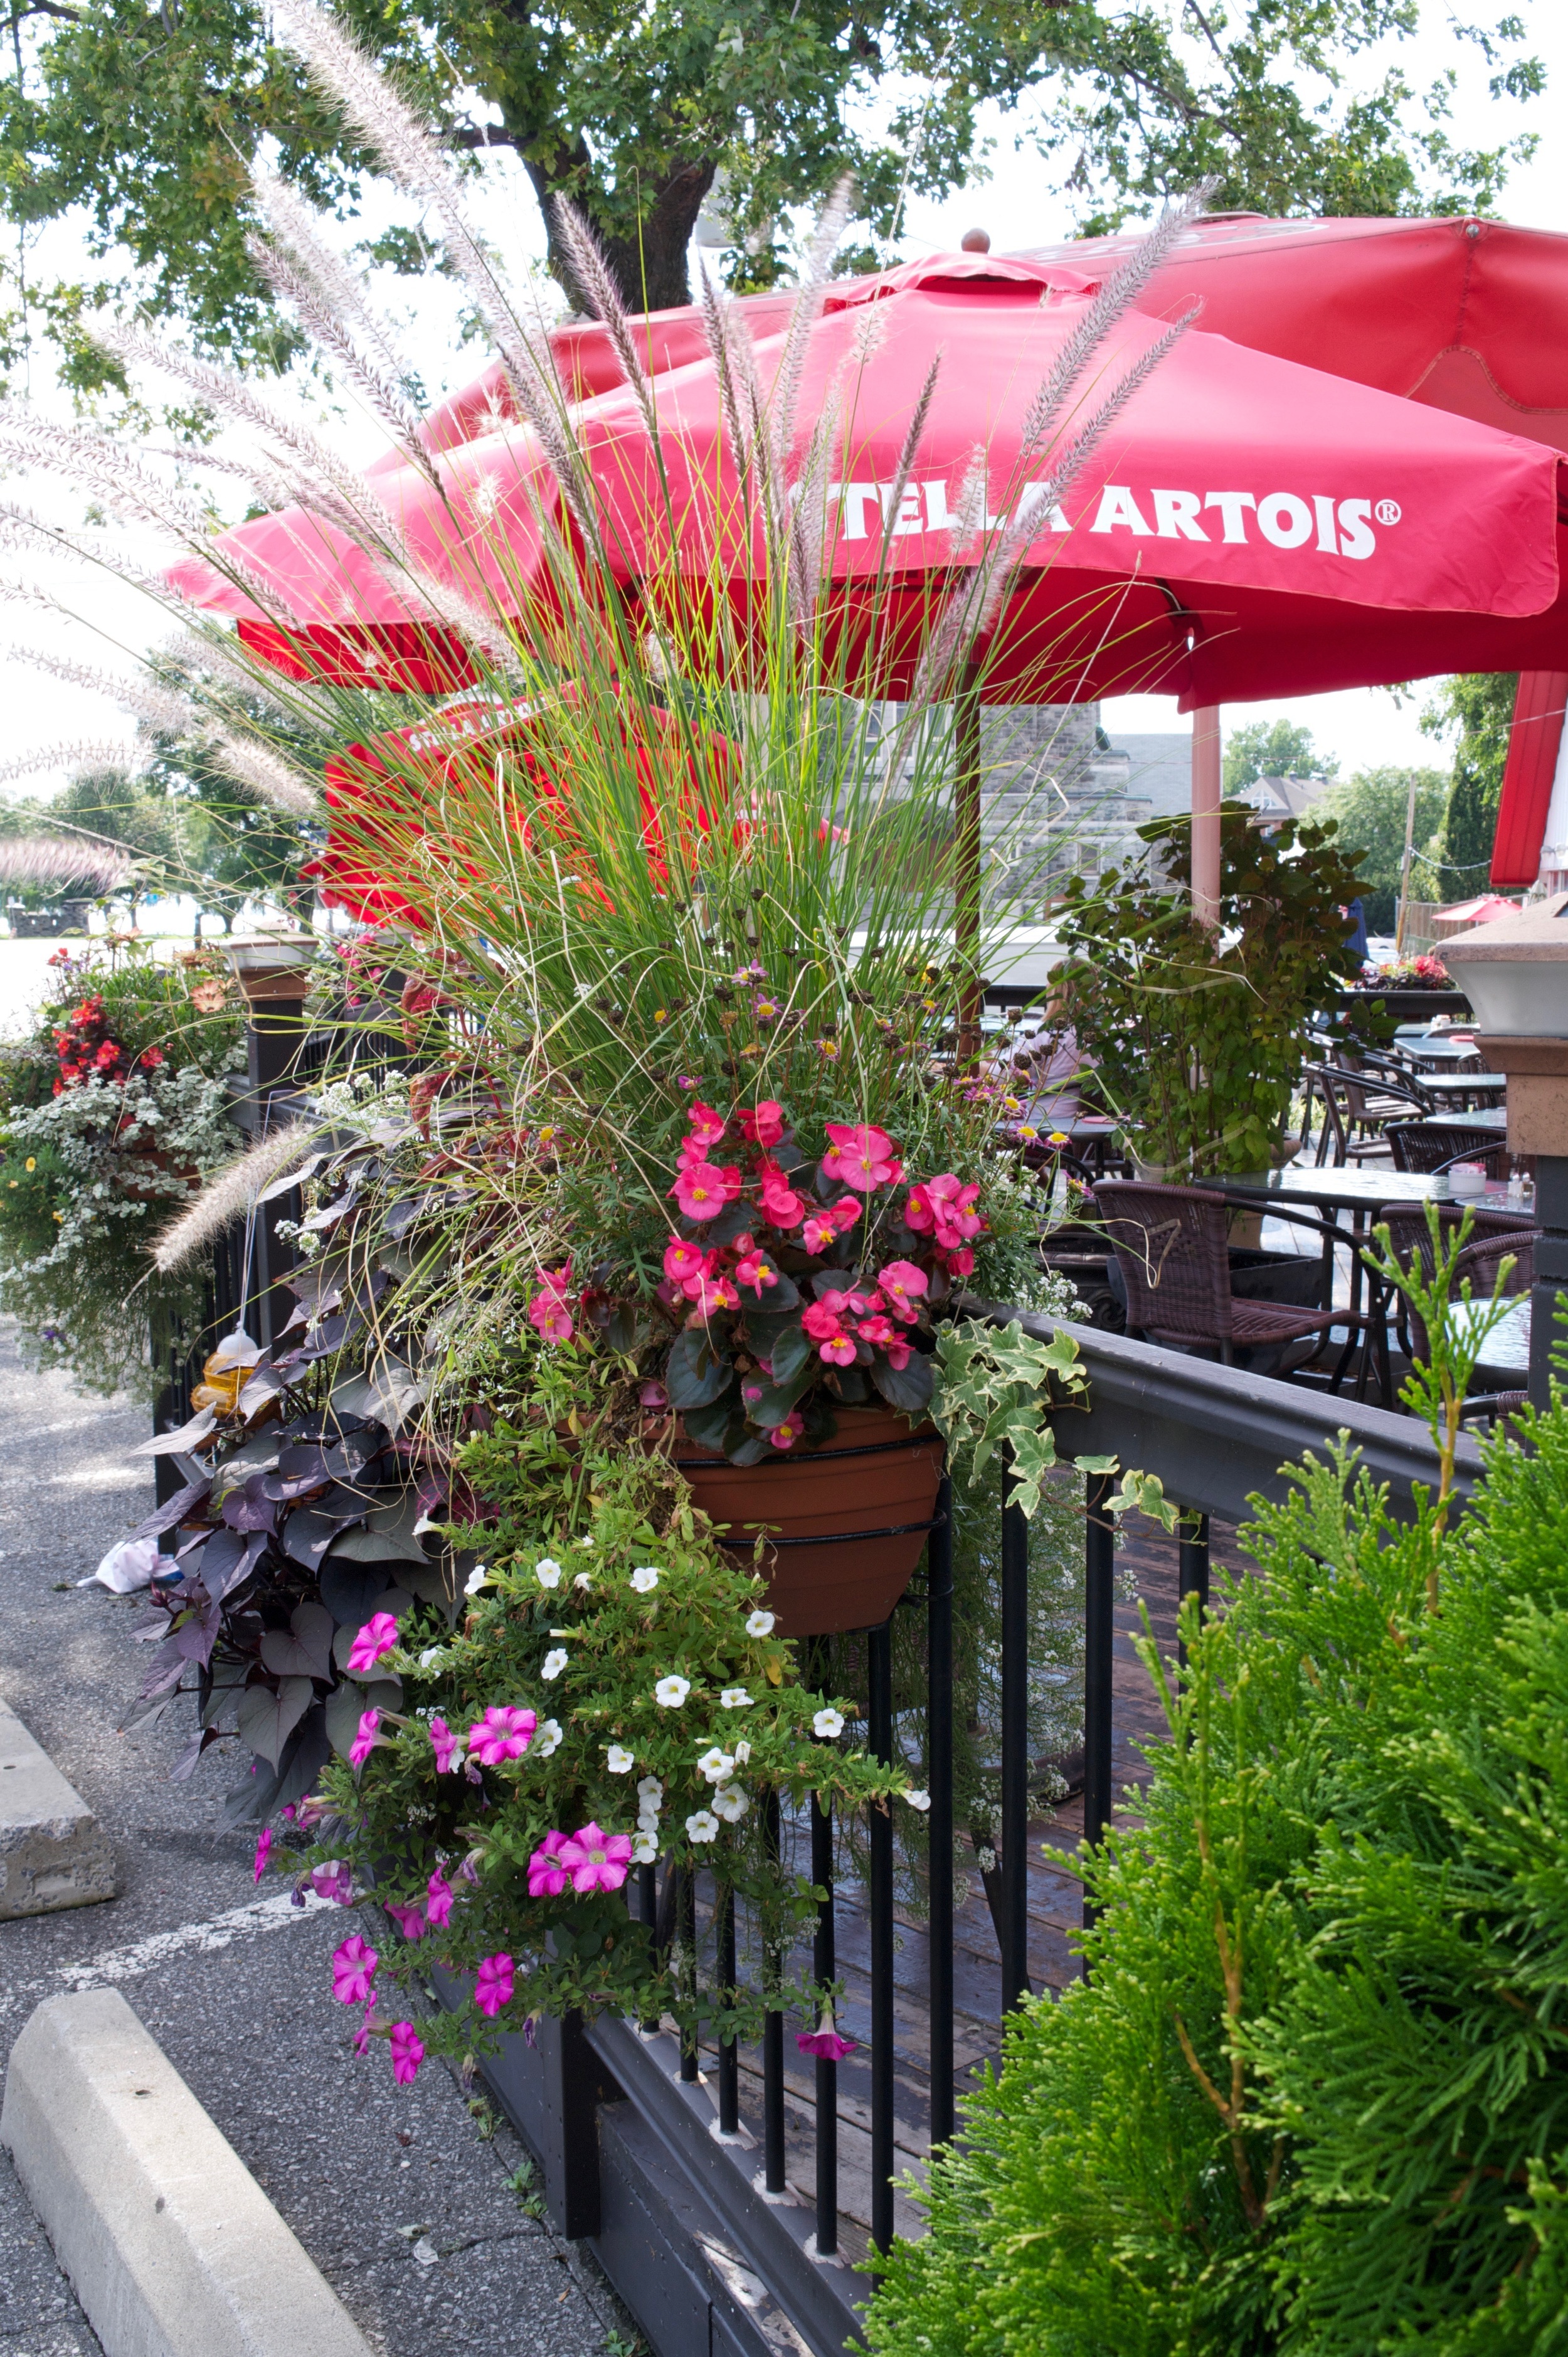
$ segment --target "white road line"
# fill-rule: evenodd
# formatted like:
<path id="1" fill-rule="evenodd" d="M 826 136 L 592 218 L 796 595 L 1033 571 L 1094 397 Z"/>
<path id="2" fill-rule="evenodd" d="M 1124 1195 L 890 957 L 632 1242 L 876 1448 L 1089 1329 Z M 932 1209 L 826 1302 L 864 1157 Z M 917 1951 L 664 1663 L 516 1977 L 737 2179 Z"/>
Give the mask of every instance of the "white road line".
<path id="1" fill-rule="evenodd" d="M 285 1928 L 336 1903 L 307 1890 L 303 1907 L 295 1906 L 287 1891 L 235 1908 L 204 1922 L 185 1924 L 172 1931 L 153 1934 L 128 1946 L 61 1966 L 32 1981 L 13 1986 L 0 1999 L 0 2018 L 46 1996 L 115 1984 L 145 1975 L 188 1949 L 203 1954 L 222 1951 L 241 1937 Z"/>

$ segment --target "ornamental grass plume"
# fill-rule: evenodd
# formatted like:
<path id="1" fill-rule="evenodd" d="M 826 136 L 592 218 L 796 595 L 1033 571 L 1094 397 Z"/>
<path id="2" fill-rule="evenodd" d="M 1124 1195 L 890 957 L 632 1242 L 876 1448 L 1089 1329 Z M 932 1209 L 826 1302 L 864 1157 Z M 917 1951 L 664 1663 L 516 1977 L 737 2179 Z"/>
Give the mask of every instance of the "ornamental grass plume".
<path id="1" fill-rule="evenodd" d="M 85 839 L 79 841 L 59 836 L 0 837 L 0 885 L 38 888 L 44 890 L 87 891 L 104 898 L 124 890 L 135 872 L 132 857 L 114 846 Z"/>
<path id="2" fill-rule="evenodd" d="M 287 1125 L 247 1149 L 209 1182 L 193 1203 L 163 1232 L 153 1247 L 154 1263 L 160 1273 L 167 1274 L 188 1265 L 227 1230 L 232 1222 L 252 1211 L 265 1187 L 301 1159 L 317 1125 L 306 1117 Z"/>

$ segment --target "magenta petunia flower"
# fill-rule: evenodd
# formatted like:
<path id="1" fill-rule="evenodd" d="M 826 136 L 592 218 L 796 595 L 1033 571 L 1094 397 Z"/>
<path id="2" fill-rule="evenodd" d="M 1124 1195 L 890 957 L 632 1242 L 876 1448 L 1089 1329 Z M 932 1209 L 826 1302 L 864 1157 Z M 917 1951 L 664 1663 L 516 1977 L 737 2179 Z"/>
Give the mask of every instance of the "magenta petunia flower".
<path id="1" fill-rule="evenodd" d="M 253 1881 L 258 1885 L 266 1868 L 274 1840 L 271 1828 L 262 1830 L 257 1842 L 253 1860 Z"/>
<path id="2" fill-rule="evenodd" d="M 379 1957 L 361 1936 L 356 1933 L 351 1935 L 335 1951 L 332 1958 L 333 1995 L 338 2001 L 349 2004 L 369 2002 Z"/>
<path id="3" fill-rule="evenodd" d="M 549 1832 L 529 1860 L 529 1889 L 531 1898 L 559 1896 L 567 1887 L 569 1875 L 565 1867 L 560 1863 L 560 1854 L 566 1846 L 566 1835 L 557 1831 Z"/>
<path id="4" fill-rule="evenodd" d="M 347 1861 L 334 1859 L 314 1867 L 310 1871 L 310 1883 L 317 1895 L 345 1907 L 352 1902 L 352 1870 Z"/>
<path id="5" fill-rule="evenodd" d="M 504 2005 L 511 2001 L 514 1986 L 514 1968 L 512 1957 L 503 1952 L 481 1960 L 478 1965 L 474 1996 L 476 2005 L 488 2018 L 493 2019 Z"/>
<path id="6" fill-rule="evenodd" d="M 453 1772 L 462 1764 L 463 1737 L 452 1733 L 442 1717 L 436 1715 L 428 1723 L 438 1773 Z"/>
<path id="7" fill-rule="evenodd" d="M 424 1914 L 421 1907 L 386 1901 L 385 1911 L 397 1925 L 404 1939 L 413 1943 L 424 1939 L 426 1928 Z"/>
<path id="8" fill-rule="evenodd" d="M 897 1182 L 902 1168 L 894 1153 L 892 1139 L 884 1130 L 867 1124 L 842 1125 L 828 1123 L 825 1131 L 832 1143 L 822 1165 L 825 1176 L 861 1193 L 869 1193 L 880 1186 Z"/>
<path id="9" fill-rule="evenodd" d="M 390 2040 L 394 2079 L 400 2086 L 414 2083 L 426 2050 L 413 2024 L 405 2021 L 392 2025 Z"/>
<path id="10" fill-rule="evenodd" d="M 357 1770 L 361 1768 L 376 1744 L 381 1713 L 376 1709 L 369 1709 L 360 1716 L 357 1733 L 350 1746 L 349 1762 Z"/>
<path id="11" fill-rule="evenodd" d="M 456 1894 L 438 1867 L 428 1878 L 425 1913 L 427 1923 L 433 1930 L 445 1928 L 449 1923 Z"/>
<path id="12" fill-rule="evenodd" d="M 470 1758 L 491 1767 L 521 1756 L 526 1751 L 538 1725 L 536 1713 L 530 1708 L 514 1706 L 490 1706 L 480 1720 L 468 1729 L 467 1746 Z"/>
<path id="13" fill-rule="evenodd" d="M 359 1630 L 351 1644 L 346 1666 L 350 1675 L 360 1675 L 371 1671 L 385 1655 L 396 1648 L 398 1641 L 398 1626 L 394 1616 L 388 1611 L 375 1615 Z"/>
<path id="14" fill-rule="evenodd" d="M 560 1865 L 569 1869 L 574 1890 L 583 1895 L 598 1889 L 612 1891 L 625 1884 L 631 1859 L 631 1842 L 629 1836 L 607 1835 L 593 1821 L 564 1843 L 559 1853 Z"/>
<path id="15" fill-rule="evenodd" d="M 797 2046 L 801 2052 L 836 2062 L 842 2061 L 856 2049 L 857 2041 L 846 2039 L 831 2027 L 808 2033 L 798 2033 Z"/>

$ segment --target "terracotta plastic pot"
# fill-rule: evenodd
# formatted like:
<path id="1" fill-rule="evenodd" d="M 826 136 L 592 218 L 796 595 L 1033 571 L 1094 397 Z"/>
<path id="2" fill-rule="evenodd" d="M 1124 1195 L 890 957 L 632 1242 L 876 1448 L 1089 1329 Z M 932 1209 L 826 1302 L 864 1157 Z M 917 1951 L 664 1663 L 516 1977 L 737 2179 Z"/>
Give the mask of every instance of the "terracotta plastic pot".
<path id="1" fill-rule="evenodd" d="M 748 1558 L 759 1531 L 772 1540 L 762 1559 L 770 1606 L 786 1638 L 838 1633 L 876 1625 L 886 1620 L 908 1587 L 932 1526 L 944 1445 L 930 1425 L 912 1432 L 908 1417 L 889 1408 L 836 1410 L 838 1432 L 824 1447 L 785 1454 L 745 1469 L 679 1435 L 674 1462 L 693 1490 L 695 1501 L 727 1534 L 721 1543 Z"/>

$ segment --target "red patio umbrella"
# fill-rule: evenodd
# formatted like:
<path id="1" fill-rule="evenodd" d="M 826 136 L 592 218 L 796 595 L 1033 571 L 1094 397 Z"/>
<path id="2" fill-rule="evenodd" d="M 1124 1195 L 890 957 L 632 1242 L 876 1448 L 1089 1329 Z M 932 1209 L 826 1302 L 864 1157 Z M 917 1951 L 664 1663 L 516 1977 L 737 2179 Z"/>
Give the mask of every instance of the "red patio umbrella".
<path id="1" fill-rule="evenodd" d="M 1135 395 L 1055 512 L 1046 511 L 1004 618 L 984 683 L 986 700 L 1067 701 L 1139 687 L 1177 693 L 1183 708 L 1467 669 L 1542 665 L 1568 645 L 1568 612 L 1560 575 L 1556 455 L 1540 446 L 1191 331 Z M 854 399 L 835 459 L 831 570 L 841 627 L 858 648 L 875 582 L 889 584 L 862 676 L 876 694 L 908 694 L 938 591 L 979 554 L 953 523 L 976 444 L 989 452 L 991 497 L 1013 497 L 1022 418 L 1054 355 L 1083 315 L 1094 282 L 1060 265 L 962 255 L 834 289 L 810 340 L 799 415 L 811 422 L 851 371 Z M 714 368 L 704 361 L 662 375 L 658 393 L 676 524 L 669 535 L 654 457 L 629 391 L 597 396 L 576 413 L 615 568 L 628 583 L 672 568 L 694 585 L 711 580 L 715 561 L 743 597 L 758 550 L 741 524 Z M 239 527 L 220 542 L 278 589 L 285 627 L 196 559 L 171 576 L 191 597 L 238 619 L 248 640 L 278 661 L 353 667 L 382 647 L 449 683 L 462 676 L 456 646 L 334 528 L 295 510 Z M 451 450 L 444 462 L 445 502 L 413 468 L 381 479 L 380 490 L 425 566 L 475 592 L 512 603 L 543 573 L 535 506 L 556 507 L 553 481 L 527 430 L 503 428 Z M 939 346 L 944 357 L 918 458 L 897 515 L 883 514 L 915 396 Z M 1160 329 L 1134 313 L 1116 331 L 1118 370 L 1147 351 Z M 880 305 L 879 346 L 857 367 L 869 303 Z M 782 350 L 778 337 L 757 347 L 765 385 Z"/>

